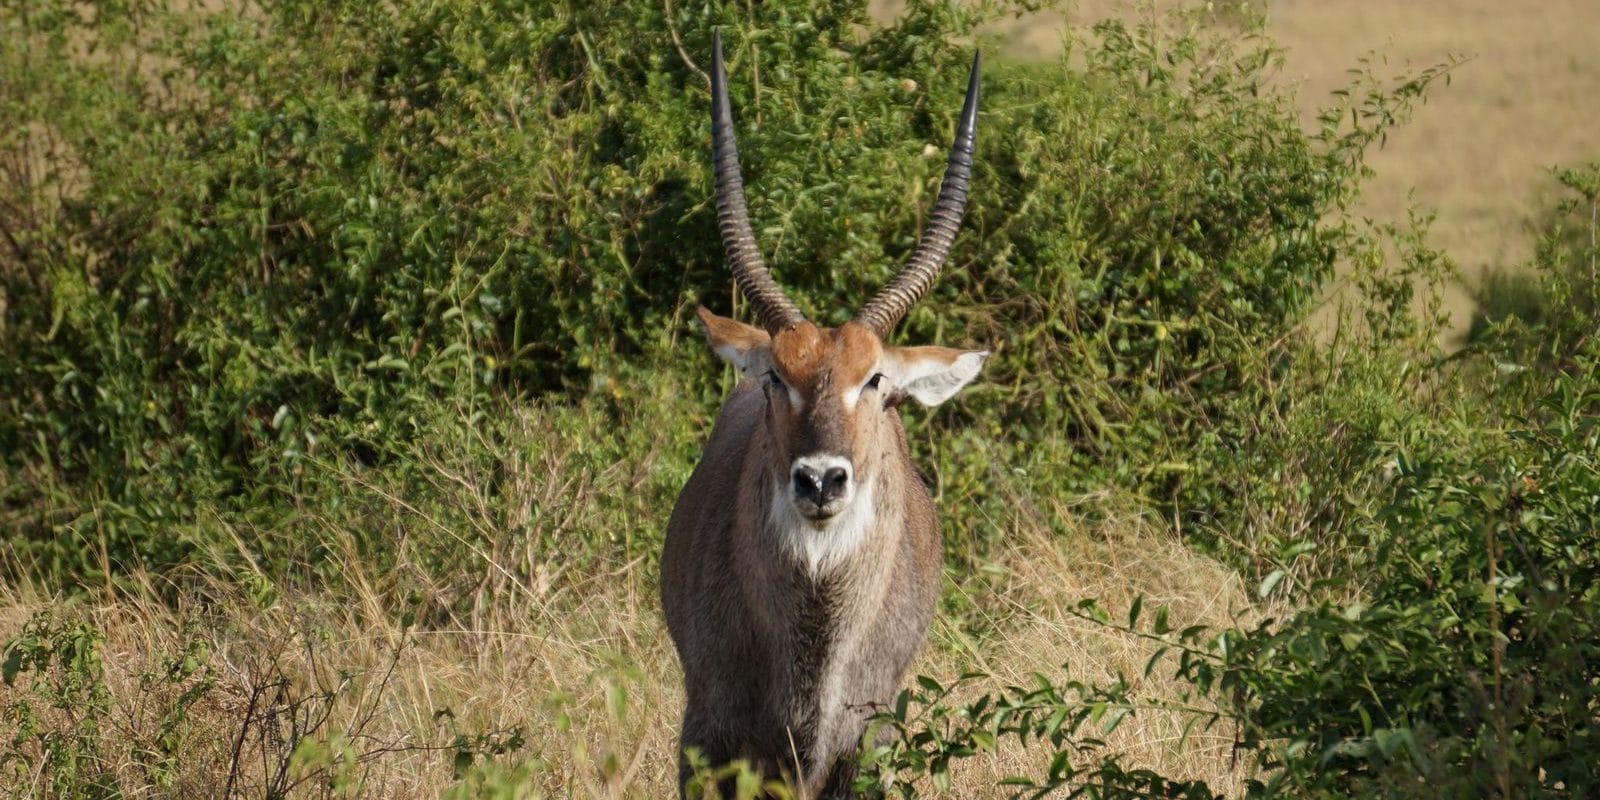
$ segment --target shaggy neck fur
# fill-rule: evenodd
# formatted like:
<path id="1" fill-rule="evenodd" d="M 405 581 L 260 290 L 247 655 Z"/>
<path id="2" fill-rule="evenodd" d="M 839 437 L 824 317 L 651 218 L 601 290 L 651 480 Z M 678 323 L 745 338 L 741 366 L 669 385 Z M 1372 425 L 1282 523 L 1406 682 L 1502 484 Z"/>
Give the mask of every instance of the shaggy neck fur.
<path id="1" fill-rule="evenodd" d="M 790 500 L 788 485 L 774 481 L 768 499 L 769 505 L 766 518 L 770 530 L 791 560 L 814 580 L 831 573 L 860 549 L 878 523 L 877 492 L 878 481 L 874 479 L 858 487 L 853 501 L 843 512 L 823 523 L 811 521 L 799 514 Z"/>
<path id="2" fill-rule="evenodd" d="M 749 484 L 740 496 L 756 507 L 741 509 L 743 518 L 765 522 L 755 534 L 752 552 L 782 552 L 787 558 L 768 559 L 764 583 L 779 590 L 767 598 L 783 607 L 770 609 L 771 617 L 797 646 L 789 666 L 790 737 L 802 770 L 801 781 L 810 786 L 826 781 L 842 737 L 852 742 L 859 733 L 859 718 L 870 711 L 847 707 L 845 700 L 852 677 L 847 666 L 874 647 L 866 628 L 878 617 L 889 587 L 885 576 L 902 536 L 904 519 L 891 499 L 902 489 L 895 481 L 915 478 L 894 467 L 893 456 L 880 458 L 846 510 L 821 525 L 798 514 L 788 494 L 788 486 L 776 479 L 766 453 L 752 452 L 743 477 Z"/>

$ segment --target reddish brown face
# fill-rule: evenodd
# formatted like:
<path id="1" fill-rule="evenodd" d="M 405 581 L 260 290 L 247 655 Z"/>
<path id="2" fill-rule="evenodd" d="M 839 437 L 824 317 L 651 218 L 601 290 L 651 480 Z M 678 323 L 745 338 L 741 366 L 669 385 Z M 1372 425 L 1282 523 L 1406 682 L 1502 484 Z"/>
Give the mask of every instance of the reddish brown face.
<path id="1" fill-rule="evenodd" d="M 775 335 L 701 310 L 699 315 L 715 351 L 760 382 L 767 401 L 770 448 L 777 474 L 787 476 L 783 490 L 798 515 L 822 527 L 849 509 L 864 487 L 870 487 L 882 460 L 893 452 L 900 424 L 895 407 L 908 396 L 930 406 L 947 399 L 973 378 L 987 353 L 959 351 L 941 347 L 889 348 L 871 330 L 853 322 L 828 330 L 804 321 Z"/>
<path id="2" fill-rule="evenodd" d="M 852 322 L 836 329 L 819 329 L 808 322 L 780 332 L 770 343 L 771 365 L 765 381 L 775 456 L 787 471 L 792 501 L 802 516 L 814 522 L 830 519 L 850 504 L 858 482 L 869 479 L 883 448 L 884 426 L 898 425 L 882 374 L 878 372 L 883 346 L 874 333 Z"/>

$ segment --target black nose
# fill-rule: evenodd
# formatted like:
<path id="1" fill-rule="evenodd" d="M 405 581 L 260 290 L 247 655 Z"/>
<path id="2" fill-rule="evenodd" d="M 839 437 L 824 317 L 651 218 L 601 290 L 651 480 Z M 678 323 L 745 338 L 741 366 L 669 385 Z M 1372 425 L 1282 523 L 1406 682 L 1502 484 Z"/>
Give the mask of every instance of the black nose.
<path id="1" fill-rule="evenodd" d="M 849 475 L 847 470 L 841 467 L 829 467 L 820 475 L 811 467 L 799 466 L 793 470 L 793 484 L 796 497 L 801 500 L 808 500 L 822 507 L 844 495 L 848 489 Z"/>

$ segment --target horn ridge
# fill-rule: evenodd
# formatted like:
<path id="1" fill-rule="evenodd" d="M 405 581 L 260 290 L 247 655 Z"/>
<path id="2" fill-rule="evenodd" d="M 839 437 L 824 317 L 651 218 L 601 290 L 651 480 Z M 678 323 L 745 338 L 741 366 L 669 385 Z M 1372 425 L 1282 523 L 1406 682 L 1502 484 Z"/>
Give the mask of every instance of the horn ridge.
<path id="1" fill-rule="evenodd" d="M 774 280 L 765 264 L 755 240 L 746 204 L 730 105 L 728 98 L 720 31 L 714 31 L 711 81 L 713 157 L 715 196 L 720 233 L 733 277 L 766 329 L 773 333 L 803 321 L 803 316 Z"/>
<path id="2" fill-rule="evenodd" d="M 921 239 L 904 267 L 873 299 L 856 314 L 855 321 L 867 326 L 884 338 L 912 305 L 925 295 L 940 271 L 950 251 L 964 213 L 970 183 L 975 145 L 975 129 L 979 98 L 981 55 L 974 53 L 966 94 L 938 196 Z"/>

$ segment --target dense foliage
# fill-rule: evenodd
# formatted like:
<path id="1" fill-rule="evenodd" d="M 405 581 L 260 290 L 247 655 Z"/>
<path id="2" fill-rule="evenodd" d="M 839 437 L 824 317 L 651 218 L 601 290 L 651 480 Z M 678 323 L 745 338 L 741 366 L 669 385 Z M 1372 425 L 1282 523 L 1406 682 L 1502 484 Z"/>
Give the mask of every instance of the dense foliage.
<path id="1" fill-rule="evenodd" d="M 1138 697 L 1136 675 L 1104 686 L 1040 675 L 1035 685 L 1007 687 L 964 707 L 947 703 L 952 687 L 920 682 L 884 720 L 905 736 L 867 755 L 875 779 L 923 774 L 945 779 L 958 761 L 988 750 L 1004 735 L 1049 741 L 1059 754 L 1046 773 L 1017 777 L 1022 793 L 1070 789 L 1072 797 L 1216 796 L 1208 785 L 1124 766 L 1104 753 L 1103 736 L 1141 712 L 1175 711 L 1189 717 L 1193 731 L 1224 732 L 1263 770 L 1246 788 L 1251 797 L 1587 797 L 1600 784 L 1596 689 L 1600 686 L 1596 544 L 1600 529 L 1600 362 L 1587 266 L 1600 252 L 1593 243 L 1588 168 L 1556 175 L 1570 192 L 1524 279 L 1540 298 L 1554 298 L 1543 317 L 1505 319 L 1481 331 L 1472 349 L 1422 366 L 1401 347 L 1315 348 L 1335 362 L 1296 365 L 1290 379 L 1322 391 L 1298 393 L 1248 466 L 1273 471 L 1257 478 L 1254 507 L 1227 546 L 1263 563 L 1257 593 L 1268 610 L 1276 597 L 1296 600 L 1284 614 L 1221 629 L 1179 625 L 1164 606 L 1127 609 L 1125 622 L 1087 598 L 1081 614 L 1161 644 L 1144 672 L 1171 671 L 1192 687 L 1183 703 L 1153 709 Z"/>
<path id="2" fill-rule="evenodd" d="M 171 525 L 214 503 L 262 523 L 295 503 L 302 456 L 386 463 L 417 434 L 421 409 L 442 399 L 473 409 L 496 397 L 612 396 L 621 406 L 669 355 L 680 368 L 687 309 L 729 304 L 706 171 L 706 88 L 697 62 L 715 25 L 727 28 L 745 163 L 758 230 L 781 280 L 816 318 L 837 322 L 886 279 L 909 251 L 943 165 L 968 49 L 951 43 L 986 13 L 913 2 L 898 24 L 862 35 L 862 4 L 667 7 L 640 3 L 596 10 L 510 4 L 290 4 L 193 14 L 138 2 L 117 15 L 28 0 L 6 15 L 3 114 L 9 120 L 6 241 L 1 449 L 7 454 L 7 514 L 26 532 L 28 559 L 65 576 L 181 562 L 189 549 Z M 1095 489 L 1110 481 L 1195 510 L 1229 503 L 1211 465 L 1274 400 L 1256 389 L 1352 234 L 1322 220 L 1351 190 L 1369 123 L 1307 139 L 1283 96 L 1261 91 L 1272 51 L 1208 36 L 1163 37 L 1107 25 L 1073 68 L 989 70 L 974 204 L 945 278 L 902 328 L 904 339 L 991 347 L 988 387 L 951 416 L 980 439 L 1039 446 L 1039 488 Z M 951 491 L 982 496 L 991 481 L 968 461 Z M 94 557 L 58 542 L 96 542 Z"/>
<path id="3" fill-rule="evenodd" d="M 863 2 L 389 3 L 288 2 L 195 11 L 165 2 L 0 1 L 0 578 L 95 588 L 153 572 L 179 586 L 197 570 L 297 581 L 337 586 L 340 557 L 394 567 L 385 595 L 421 626 L 476 609 L 488 596 L 657 553 L 666 510 L 690 467 L 721 388 L 687 321 L 694 304 L 734 307 L 711 207 L 703 53 L 723 29 L 755 228 L 779 280 L 814 319 L 840 322 L 905 258 L 938 182 L 974 36 L 1001 8 L 914 2 L 889 26 L 870 25 Z M 1539 314 L 1490 321 L 1472 349 L 1443 359 L 1427 293 L 1451 268 L 1426 242 L 1425 225 L 1372 230 L 1344 211 L 1363 177 L 1362 154 L 1447 67 L 1385 82 L 1361 75 L 1308 134 L 1271 78 L 1276 54 L 1246 26 L 1200 13 L 1140 28 L 1105 22 L 1054 64 L 992 66 L 986 71 L 974 199 L 945 275 L 896 337 L 995 350 L 982 385 L 912 431 L 942 504 L 952 565 L 979 566 L 1019 504 L 1096 514 L 1095 496 L 1129 497 L 1247 575 L 1276 617 L 1209 631 L 1132 608 L 1124 625 L 1172 648 L 1150 664 L 1192 684 L 1197 725 L 1230 729 L 1262 796 L 1584 795 L 1600 757 L 1595 727 L 1597 447 L 1592 169 L 1562 174 L 1591 215 L 1586 236 L 1551 235 Z M 954 708 L 930 678 L 882 721 L 907 735 L 867 754 L 869 776 L 940 776 L 1002 737 L 1045 740 L 1060 756 L 1016 786 L 1112 796 L 1211 795 L 1204 783 L 1122 767 L 1094 739 L 1139 709 L 1132 682 L 1092 687 L 1063 675 Z M 4 682 L 32 679 L 33 701 L 4 709 L 26 725 L 0 761 L 45 773 L 62 794 L 93 794 L 88 741 L 101 710 L 95 631 L 41 618 L 5 649 Z M 631 469 L 623 491 L 554 492 L 513 507 L 507 485 L 557 460 L 575 485 Z M 472 757 L 515 753 L 518 739 L 461 739 L 463 788 L 488 780 Z M 1339 266 L 1357 312 L 1310 321 Z M 175 655 L 175 711 L 189 707 L 198 654 Z M 49 729 L 35 709 L 81 706 L 74 729 Z M 349 554 L 319 536 L 336 522 L 365 532 Z M 960 591 L 945 609 L 978 630 L 986 623 Z M 536 425 L 506 423 L 512 404 L 535 405 Z M 436 577 L 428 598 L 406 587 L 417 569 Z M 536 771 L 537 759 L 494 776 L 514 784 Z"/>

